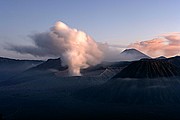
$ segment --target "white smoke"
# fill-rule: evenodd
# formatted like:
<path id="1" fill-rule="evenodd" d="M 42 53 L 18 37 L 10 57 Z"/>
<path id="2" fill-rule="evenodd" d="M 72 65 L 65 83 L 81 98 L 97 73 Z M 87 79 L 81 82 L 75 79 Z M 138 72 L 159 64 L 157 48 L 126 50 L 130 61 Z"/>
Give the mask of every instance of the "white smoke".
<path id="1" fill-rule="evenodd" d="M 19 46 L 11 45 L 8 49 L 18 52 L 22 54 L 31 54 L 35 56 L 42 56 L 40 57 L 49 56 L 59 56 L 61 57 L 63 62 L 68 65 L 69 69 L 69 74 L 73 76 L 77 76 L 81 75 L 80 73 L 80 69 L 89 67 L 90 65 L 94 65 L 98 64 L 102 61 L 103 57 L 104 56 L 102 51 L 94 40 L 89 36 L 85 33 L 76 29 L 72 29 L 62 22 L 59 21 L 51 28 L 49 32 L 39 33 L 32 36 L 30 37 L 34 40 L 35 46 Z"/>

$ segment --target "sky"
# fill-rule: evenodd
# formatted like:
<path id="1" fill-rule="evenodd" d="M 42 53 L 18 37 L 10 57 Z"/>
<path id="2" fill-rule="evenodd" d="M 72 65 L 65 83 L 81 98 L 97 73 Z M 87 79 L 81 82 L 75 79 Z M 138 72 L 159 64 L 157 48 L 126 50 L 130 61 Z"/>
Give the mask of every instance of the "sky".
<path id="1" fill-rule="evenodd" d="M 29 36 L 36 33 L 41 32 L 48 31 L 57 21 L 61 21 L 72 27 L 85 32 L 92 37 L 95 41 L 103 43 L 107 43 L 113 45 L 128 46 L 131 44 L 137 43 L 139 41 L 143 41 L 150 40 L 154 38 L 157 38 L 163 34 L 170 33 L 175 33 L 180 32 L 180 13 L 179 15 L 180 7 L 180 0 L 0 0 L 0 56 L 17 58 L 24 59 L 30 59 L 34 58 L 30 55 L 22 55 L 16 52 L 10 51 L 4 49 L 8 44 L 25 45 L 32 45 L 33 43 Z"/>

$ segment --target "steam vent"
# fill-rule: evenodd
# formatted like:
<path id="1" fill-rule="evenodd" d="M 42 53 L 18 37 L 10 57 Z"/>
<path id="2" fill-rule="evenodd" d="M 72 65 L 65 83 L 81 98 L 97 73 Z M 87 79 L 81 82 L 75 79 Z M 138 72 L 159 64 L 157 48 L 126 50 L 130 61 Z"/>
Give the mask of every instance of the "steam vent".
<path id="1" fill-rule="evenodd" d="M 180 69 L 168 62 L 164 60 L 150 59 L 144 59 L 137 61 L 133 62 L 125 68 L 120 72 L 113 77 L 114 78 L 152 78 L 167 77 L 180 76 Z"/>

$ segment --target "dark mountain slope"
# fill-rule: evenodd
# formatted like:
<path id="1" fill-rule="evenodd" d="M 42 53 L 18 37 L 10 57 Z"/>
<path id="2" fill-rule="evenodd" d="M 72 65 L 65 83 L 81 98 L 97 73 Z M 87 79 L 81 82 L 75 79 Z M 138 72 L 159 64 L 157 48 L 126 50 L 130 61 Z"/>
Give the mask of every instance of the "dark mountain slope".
<path id="1" fill-rule="evenodd" d="M 136 61 L 133 62 L 125 68 L 119 73 L 112 78 L 150 78 L 167 77 L 178 76 L 180 75 L 180 71 L 179 68 L 176 67 L 170 63 L 166 61 L 154 59 L 142 59 L 144 60 Z"/>
<path id="2" fill-rule="evenodd" d="M 180 56 L 177 56 L 169 58 L 166 60 L 171 63 L 177 67 L 179 67 L 180 69 Z"/>

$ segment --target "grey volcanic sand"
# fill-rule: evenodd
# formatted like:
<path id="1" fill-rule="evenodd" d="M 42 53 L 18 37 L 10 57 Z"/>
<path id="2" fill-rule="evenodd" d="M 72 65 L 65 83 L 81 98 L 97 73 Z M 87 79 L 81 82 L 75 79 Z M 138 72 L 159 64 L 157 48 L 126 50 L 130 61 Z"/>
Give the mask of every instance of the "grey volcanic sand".
<path id="1" fill-rule="evenodd" d="M 75 119 L 114 119 L 155 119 L 175 119 L 180 117 L 180 104 L 179 82 L 180 78 L 158 79 L 114 79 L 107 81 L 107 79 L 102 79 L 99 77 L 56 77 L 51 75 L 44 77 L 42 75 L 25 82 L 8 86 L 0 87 L 0 105 L 1 103 L 0 111 L 6 119 L 70 119 L 68 118 Z"/>

